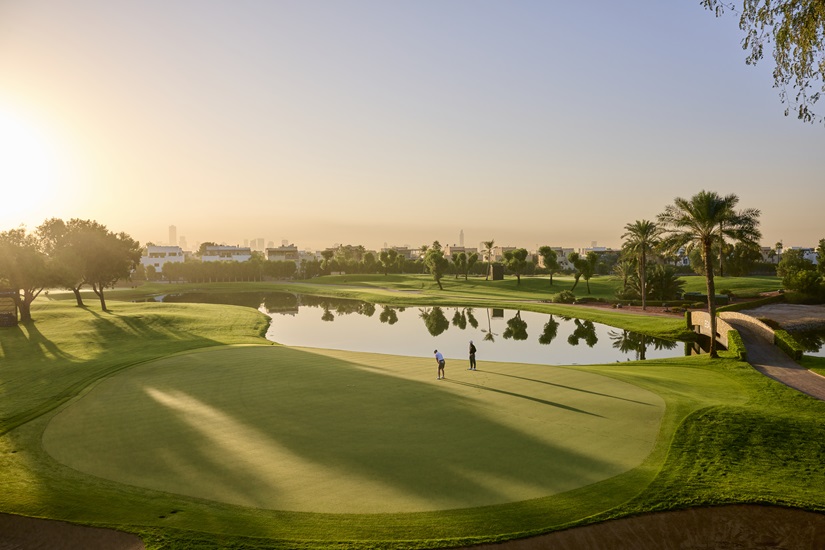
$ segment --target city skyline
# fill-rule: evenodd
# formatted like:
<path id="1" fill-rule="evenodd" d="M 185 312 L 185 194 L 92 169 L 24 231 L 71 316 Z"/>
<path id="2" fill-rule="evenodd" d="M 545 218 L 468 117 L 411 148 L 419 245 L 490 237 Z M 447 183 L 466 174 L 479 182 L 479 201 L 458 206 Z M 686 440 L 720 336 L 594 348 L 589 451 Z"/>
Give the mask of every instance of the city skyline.
<path id="1" fill-rule="evenodd" d="M 437 240 L 457 243 L 462 228 L 469 244 L 491 239 L 513 246 L 620 247 L 625 224 L 654 217 L 677 197 L 689 197 L 703 189 L 740 196 L 740 207 L 761 209 L 762 245 L 809 246 L 825 236 L 820 206 L 825 203 L 824 128 L 787 117 L 772 83 L 770 55 L 755 67 L 745 65 L 736 15 L 717 18 L 696 1 L 665 4 L 644 0 L 629 5 L 605 2 L 551 4 L 527 0 L 505 3 L 483 0 L 442 3 L 414 1 L 331 0 L 170 3 L 152 0 L 136 4 L 87 0 L 69 3 L 40 0 L 0 3 L 0 175 L 5 195 L 0 204 L 0 230 L 37 226 L 50 217 L 92 219 L 143 242 L 163 242 L 171 219 L 190 243 L 217 241 L 241 243 L 252 234 L 278 243 L 285 238 L 302 248 L 321 249 L 338 242 L 379 249 L 384 242 L 415 247 Z"/>

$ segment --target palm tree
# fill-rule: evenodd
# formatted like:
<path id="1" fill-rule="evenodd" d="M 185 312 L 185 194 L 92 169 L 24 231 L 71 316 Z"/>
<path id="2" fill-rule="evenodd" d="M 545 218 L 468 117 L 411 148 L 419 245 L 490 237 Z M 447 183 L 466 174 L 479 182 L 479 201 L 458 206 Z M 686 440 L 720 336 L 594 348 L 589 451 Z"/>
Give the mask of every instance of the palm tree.
<path id="1" fill-rule="evenodd" d="M 687 253 L 697 246 L 702 253 L 707 284 L 708 305 L 711 325 L 710 357 L 717 358 L 716 329 L 717 325 L 716 314 L 715 291 L 711 247 L 720 232 L 729 239 L 747 244 L 756 244 L 761 236 L 758 228 L 760 211 L 756 209 L 747 209 L 738 213 L 734 209 L 740 199 L 734 193 L 723 197 L 716 193 L 703 190 L 689 199 L 677 198 L 657 217 L 665 235 L 662 245 L 665 250 L 676 251 L 683 247 Z"/>
<path id="2" fill-rule="evenodd" d="M 638 263 L 638 269 L 641 286 L 641 293 L 642 309 L 646 310 L 646 297 L 647 293 L 646 284 L 646 279 L 647 259 L 654 251 L 659 244 L 662 230 L 656 223 L 648 220 L 638 220 L 633 223 L 625 226 L 626 232 L 620 237 L 626 240 L 623 246 L 623 251 L 629 256 L 635 258 Z"/>
<path id="3" fill-rule="evenodd" d="M 492 261 L 492 250 L 495 243 L 494 238 L 489 241 L 483 241 L 482 243 L 484 247 L 488 261 L 488 267 L 486 276 L 485 281 L 489 279 L 490 268 Z"/>

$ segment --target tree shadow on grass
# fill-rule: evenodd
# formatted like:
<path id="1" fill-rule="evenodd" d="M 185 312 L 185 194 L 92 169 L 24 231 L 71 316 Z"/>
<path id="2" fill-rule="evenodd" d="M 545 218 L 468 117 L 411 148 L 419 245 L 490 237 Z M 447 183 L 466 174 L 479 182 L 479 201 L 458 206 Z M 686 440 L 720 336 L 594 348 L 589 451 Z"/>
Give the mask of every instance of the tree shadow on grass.
<path id="1" fill-rule="evenodd" d="M 588 390 L 546 381 L 539 380 L 491 371 L 484 371 L 489 374 L 519 379 L 540 384 L 544 384 L 556 387 L 589 394 L 597 396 L 610 398 L 648 406 L 654 406 L 653 404 L 626 398 Z"/>
<path id="2" fill-rule="evenodd" d="M 473 399 L 442 386 L 377 371 L 374 366 L 289 348 L 227 348 L 172 358 L 124 374 L 130 383 L 118 376 L 117 384 L 96 388 L 94 393 L 54 419 L 43 439 L 65 464 L 90 473 L 150 488 L 262 508 L 343 513 L 405 512 L 470 507 L 522 500 L 566 491 L 619 474 L 636 464 L 619 463 L 597 448 L 582 448 L 541 435 L 537 427 L 546 422 L 548 432 L 557 428 L 558 415 L 592 416 L 588 429 L 597 429 L 604 417 L 556 401 L 523 395 L 504 388 L 481 387 L 503 398 L 526 398 L 540 405 L 553 405 L 546 413 L 537 408 L 525 429 L 497 419 Z M 78 419 L 91 418 L 107 413 L 107 422 L 90 433 Z M 621 434 L 614 434 L 616 445 L 630 445 Z"/>

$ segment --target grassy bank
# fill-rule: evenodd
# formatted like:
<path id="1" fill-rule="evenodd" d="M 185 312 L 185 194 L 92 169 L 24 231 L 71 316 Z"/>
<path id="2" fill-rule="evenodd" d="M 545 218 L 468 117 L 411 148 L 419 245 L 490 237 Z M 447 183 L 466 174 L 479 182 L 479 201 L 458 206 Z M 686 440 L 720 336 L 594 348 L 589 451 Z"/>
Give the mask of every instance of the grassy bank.
<path id="1" fill-rule="evenodd" d="M 278 511 L 223 503 L 107 481 L 56 463 L 40 443 L 53 416 L 104 380 L 110 385 L 126 383 L 125 368 L 144 365 L 160 368 L 167 363 L 147 363 L 157 357 L 173 363 L 189 358 L 205 360 L 229 345 L 257 344 L 283 358 L 297 354 L 289 348 L 268 345 L 260 336 L 267 319 L 253 309 L 227 306 L 111 302 L 111 313 L 74 307 L 72 301 L 39 300 L 34 311 L 35 324 L 0 330 L 0 391 L 2 395 L 0 451 L 0 511 L 117 527 L 142 534 L 149 548 L 424 548 L 509 539 L 568 526 L 654 510 L 736 502 L 772 503 L 825 512 L 825 472 L 820 468 L 825 454 L 825 405 L 757 374 L 749 365 L 728 357 L 713 361 L 703 356 L 600 366 L 570 367 L 570 371 L 603 375 L 657 394 L 667 406 L 652 451 L 642 464 L 622 474 L 572 490 L 518 502 L 436 512 L 341 514 Z M 374 282 L 327 281 L 302 288 L 375 300 L 419 300 L 438 290 L 426 289 L 427 280 L 404 277 L 387 289 Z M 341 352 L 314 355 L 314 368 L 340 370 L 341 360 L 355 370 L 374 373 L 388 363 L 432 370 L 431 360 Z M 526 299 L 522 292 L 500 285 L 485 293 L 483 288 L 455 290 L 453 297 L 468 305 L 510 303 L 527 307 L 557 307 Z M 593 311 L 630 330 L 648 326 L 644 318 L 610 311 Z M 549 380 L 537 385 L 536 400 L 561 402 Z M 519 366 L 500 365 L 504 373 L 542 381 L 537 374 L 518 373 Z M 152 290 L 148 287 L 111 293 L 121 299 Z M 247 291 L 272 290 L 272 285 L 247 285 Z M 396 413 L 399 401 L 395 398 L 383 414 Z M 235 391 L 230 383 L 223 381 L 224 393 Z M 504 402 L 492 410 L 507 413 Z M 127 400 L 112 398 L 110 408 Z M 654 318 L 654 323 L 671 322 L 666 318 Z M 513 387 L 494 388 L 515 393 Z M 577 313 L 587 308 L 568 306 Z M 580 393 L 597 391 L 583 386 Z"/>

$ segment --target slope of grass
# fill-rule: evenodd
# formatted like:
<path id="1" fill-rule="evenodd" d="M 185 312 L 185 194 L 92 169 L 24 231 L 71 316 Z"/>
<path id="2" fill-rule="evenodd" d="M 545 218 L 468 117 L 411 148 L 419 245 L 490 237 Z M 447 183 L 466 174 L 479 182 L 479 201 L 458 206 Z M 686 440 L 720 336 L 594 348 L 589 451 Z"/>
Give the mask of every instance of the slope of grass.
<path id="1" fill-rule="evenodd" d="M 55 462 L 44 451 L 40 440 L 51 418 L 71 396 L 82 396 L 100 380 L 112 376 L 113 371 L 188 350 L 226 344 L 260 344 L 265 318 L 252 309 L 222 306 L 111 303 L 113 314 L 104 314 L 62 303 L 37 301 L 33 333 L 26 327 L 0 330 L 0 389 L 5 433 L 0 440 L 0 511 L 115 526 L 142 534 L 149 548 L 407 548 L 444 547 L 519 537 L 568 526 L 654 510 L 733 502 L 772 503 L 825 511 L 825 472 L 820 468 L 825 455 L 825 405 L 757 374 L 751 367 L 730 357 L 712 361 L 704 356 L 570 369 L 603 374 L 657 393 L 667 404 L 653 451 L 641 465 L 623 474 L 581 488 L 519 502 L 433 512 L 370 514 L 332 514 L 277 511 L 226 504 L 121 484 L 84 474 Z M 369 371 L 376 367 L 377 356 L 328 351 L 331 363 L 343 359 Z M 405 291 L 352 289 L 369 295 L 400 294 Z M 615 323 L 642 324 L 635 316 L 616 315 Z M 513 299 L 512 290 L 495 288 L 491 293 L 501 292 Z M 480 289 L 475 299 L 490 299 Z M 170 460 L 158 449 L 158 461 Z M 116 384 L 120 376 L 115 374 L 107 383 Z"/>
<path id="2" fill-rule="evenodd" d="M 734 296 L 742 298 L 755 297 L 764 292 L 769 292 L 776 291 L 782 288 L 781 277 L 764 275 L 762 276 L 734 277 L 715 277 L 714 281 L 717 294 L 722 293 L 728 290 L 733 292 Z M 706 281 L 703 276 L 695 275 L 681 277 L 685 282 L 684 291 L 706 293 L 707 289 Z"/>

